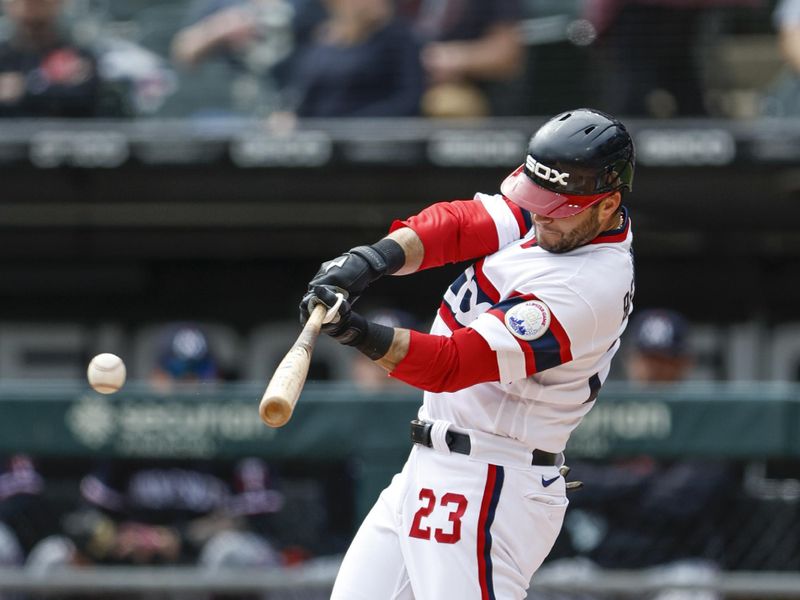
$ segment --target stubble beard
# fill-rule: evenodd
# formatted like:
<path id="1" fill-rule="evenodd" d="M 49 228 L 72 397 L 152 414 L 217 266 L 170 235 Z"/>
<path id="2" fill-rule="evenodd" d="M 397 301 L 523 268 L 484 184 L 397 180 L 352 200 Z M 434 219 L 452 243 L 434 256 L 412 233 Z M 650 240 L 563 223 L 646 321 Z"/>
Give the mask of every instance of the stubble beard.
<path id="1" fill-rule="evenodd" d="M 540 237 L 537 228 L 537 240 L 539 247 L 549 252 L 558 254 L 568 252 L 576 248 L 587 244 L 601 233 L 602 229 L 598 216 L 599 207 L 595 205 L 589 208 L 591 212 L 590 217 L 581 224 L 559 238 L 553 243 L 547 242 Z"/>

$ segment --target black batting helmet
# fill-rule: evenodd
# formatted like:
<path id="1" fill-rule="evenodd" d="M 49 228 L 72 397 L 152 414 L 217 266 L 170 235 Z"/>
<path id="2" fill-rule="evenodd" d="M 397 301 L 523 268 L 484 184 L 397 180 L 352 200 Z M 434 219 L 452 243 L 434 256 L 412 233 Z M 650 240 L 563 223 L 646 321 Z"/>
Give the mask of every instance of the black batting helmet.
<path id="1" fill-rule="evenodd" d="M 624 125 L 615 118 L 594 109 L 582 108 L 562 113 L 549 120 L 534 134 L 529 143 L 526 161 L 502 182 L 501 191 L 503 195 L 520 206 L 534 213 L 555 218 L 561 218 L 577 214 L 620 189 L 631 190 L 634 171 L 634 149 L 632 140 Z"/>

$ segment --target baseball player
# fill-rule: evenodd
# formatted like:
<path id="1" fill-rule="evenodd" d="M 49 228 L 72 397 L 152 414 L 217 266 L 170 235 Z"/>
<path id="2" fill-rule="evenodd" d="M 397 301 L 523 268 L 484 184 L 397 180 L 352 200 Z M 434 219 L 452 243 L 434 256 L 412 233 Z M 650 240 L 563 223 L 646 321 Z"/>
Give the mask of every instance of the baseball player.
<path id="1" fill-rule="evenodd" d="M 370 246 L 359 246 L 321 266 L 301 303 L 301 321 L 319 301 L 329 307 L 323 330 L 342 343 L 356 347 L 397 378 L 426 391 L 418 419 L 411 422 L 412 451 L 401 473 L 394 477 L 362 524 L 345 557 L 332 593 L 332 600 L 507 600 L 524 598 L 532 576 L 548 554 L 560 530 L 568 502 L 560 469 L 568 436 L 593 405 L 608 372 L 632 307 L 633 271 L 631 223 L 621 195 L 631 188 L 634 171 L 633 143 L 622 122 L 590 108 L 561 113 L 544 124 L 531 138 L 525 162 L 502 182 L 499 195 L 477 194 L 473 200 L 436 203 L 404 221 L 393 223 L 389 235 Z M 453 262 L 473 261 L 447 289 L 429 334 L 370 322 L 350 308 L 369 283 L 386 274 L 403 275 Z"/>

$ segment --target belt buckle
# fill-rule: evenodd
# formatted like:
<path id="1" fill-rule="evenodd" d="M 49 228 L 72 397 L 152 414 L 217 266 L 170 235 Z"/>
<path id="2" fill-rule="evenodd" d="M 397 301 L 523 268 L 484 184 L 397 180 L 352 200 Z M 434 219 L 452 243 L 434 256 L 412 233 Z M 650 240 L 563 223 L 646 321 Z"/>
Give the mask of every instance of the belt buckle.
<path id="1" fill-rule="evenodd" d="M 431 423 L 415 419 L 411 421 L 411 438 L 412 442 L 428 447 L 432 447 L 431 436 L 431 429 L 433 424 Z"/>

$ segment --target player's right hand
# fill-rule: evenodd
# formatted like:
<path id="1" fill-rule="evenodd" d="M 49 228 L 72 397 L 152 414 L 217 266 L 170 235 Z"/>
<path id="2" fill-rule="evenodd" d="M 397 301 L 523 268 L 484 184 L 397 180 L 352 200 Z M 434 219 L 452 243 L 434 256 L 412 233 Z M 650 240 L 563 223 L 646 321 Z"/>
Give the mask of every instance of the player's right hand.
<path id="1" fill-rule="evenodd" d="M 324 286 L 314 286 L 303 298 L 300 305 L 301 317 L 301 324 L 306 322 L 310 313 L 318 304 L 322 304 L 329 309 L 337 307 L 335 316 L 329 321 L 322 325 L 321 331 L 344 345 L 357 345 L 366 334 L 367 328 L 366 318 L 351 310 L 350 303 L 346 300 L 340 301 L 335 288 Z"/>

